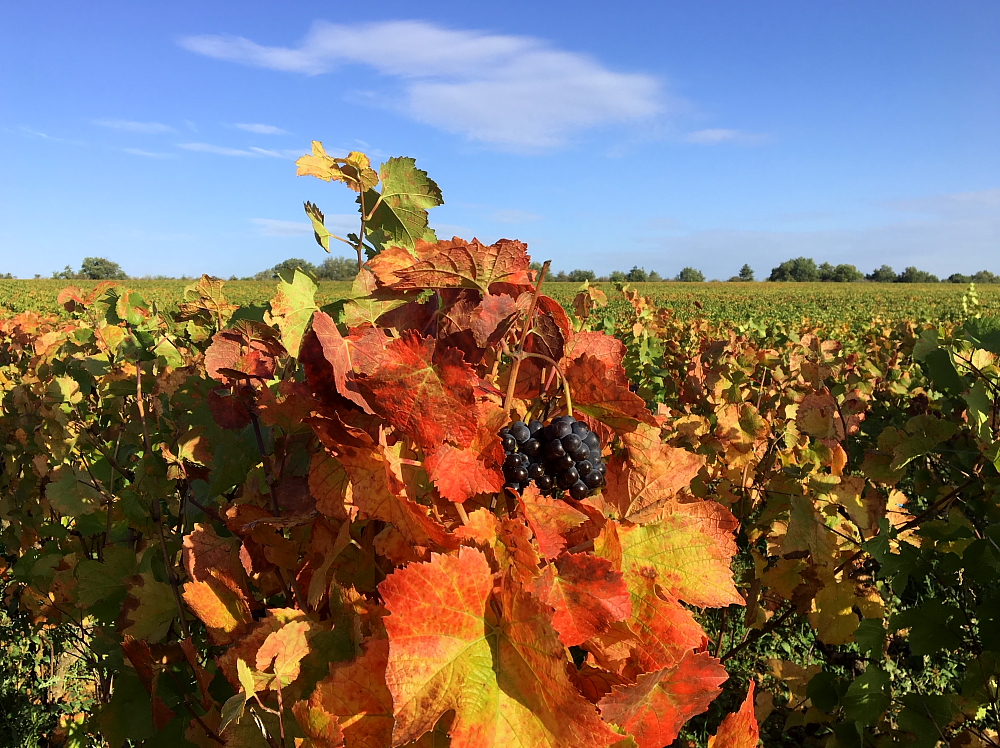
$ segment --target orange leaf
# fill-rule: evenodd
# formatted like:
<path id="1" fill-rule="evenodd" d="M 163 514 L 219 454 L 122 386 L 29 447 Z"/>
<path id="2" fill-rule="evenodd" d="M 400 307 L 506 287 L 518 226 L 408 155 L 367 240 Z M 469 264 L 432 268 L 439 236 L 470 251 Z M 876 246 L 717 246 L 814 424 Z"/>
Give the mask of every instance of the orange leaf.
<path id="1" fill-rule="evenodd" d="M 542 557 L 553 558 L 559 555 L 566 545 L 565 533 L 587 521 L 587 516 L 563 501 L 541 495 L 539 489 L 532 483 L 518 500 L 529 526 L 535 535 Z"/>
<path id="2" fill-rule="evenodd" d="M 610 561 L 587 553 L 573 554 L 565 553 L 544 568 L 540 576 L 534 579 L 531 589 L 538 599 L 556 609 L 552 622 L 561 640 L 567 647 L 581 644 L 598 632 L 607 630 L 611 622 L 623 620 L 631 614 L 631 602 L 621 574 L 614 570 Z"/>
<path id="3" fill-rule="evenodd" d="M 760 740 L 759 729 L 754 710 L 754 689 L 755 683 L 752 679 L 749 684 L 747 696 L 739 710 L 726 716 L 715 735 L 709 737 L 708 748 L 757 748 Z"/>
<path id="4" fill-rule="evenodd" d="M 632 736 L 639 748 L 660 748 L 673 742 L 682 726 L 692 717 L 705 711 L 721 691 L 720 686 L 729 676 L 718 660 L 705 653 L 689 653 L 675 666 L 639 676 L 634 685 L 617 686 L 597 704 L 605 720 L 616 725 Z"/>

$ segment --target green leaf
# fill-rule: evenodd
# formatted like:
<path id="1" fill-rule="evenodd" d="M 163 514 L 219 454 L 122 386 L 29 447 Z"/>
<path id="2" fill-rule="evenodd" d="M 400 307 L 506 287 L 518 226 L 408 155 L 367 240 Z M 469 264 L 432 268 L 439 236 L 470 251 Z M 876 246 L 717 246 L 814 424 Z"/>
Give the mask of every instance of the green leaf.
<path id="1" fill-rule="evenodd" d="M 907 640 L 914 655 L 927 655 L 946 650 L 956 650 L 963 644 L 960 626 L 963 619 L 960 609 L 939 599 L 931 599 L 912 609 L 893 615 L 890 621 L 890 630 L 910 629 Z"/>
<path id="2" fill-rule="evenodd" d="M 397 245 L 412 249 L 418 240 L 432 241 L 436 238 L 433 231 L 428 228 L 428 210 L 444 203 L 439 186 L 423 170 L 416 168 L 414 158 L 396 157 L 388 160 L 379 168 L 382 185 L 382 199 L 366 227 L 366 234 L 372 235 L 373 240 L 382 245 Z M 364 194 L 364 209 L 369 212 L 379 199 L 379 193 L 370 188 Z"/>
<path id="3" fill-rule="evenodd" d="M 223 732 L 231 722 L 239 720 L 242 716 L 247 700 L 243 692 L 240 692 L 229 698 L 224 704 L 221 711 L 221 720 L 218 729 L 219 733 Z M 238 662 L 242 663 L 242 659 Z"/>
<path id="4" fill-rule="evenodd" d="M 977 379 L 964 397 L 968 407 L 967 411 L 969 423 L 980 440 L 988 444 L 993 442 L 993 433 L 990 424 L 990 416 L 992 408 L 992 400 L 986 386 L 986 382 L 982 379 Z"/>
<path id="5" fill-rule="evenodd" d="M 330 252 L 330 241 L 331 235 L 325 226 L 325 217 L 321 210 L 313 203 L 306 201 L 304 205 L 305 212 L 310 219 L 314 232 L 314 237 L 317 243 L 328 252 Z"/>
<path id="6" fill-rule="evenodd" d="M 951 723 L 955 710 L 950 696 L 944 695 L 911 693 L 903 696 L 904 709 L 900 711 L 897 719 L 899 728 L 914 734 L 917 740 L 908 744 L 918 748 L 933 748 L 938 745 L 945 730 Z"/>
<path id="7" fill-rule="evenodd" d="M 889 687 L 890 683 L 890 675 L 872 663 L 868 668 L 865 673 L 852 682 L 842 700 L 846 718 L 862 726 L 870 726 L 875 725 L 889 707 L 890 703 Z"/>
<path id="8" fill-rule="evenodd" d="M 919 457 L 928 454 L 940 443 L 948 439 L 956 433 L 958 425 L 927 414 L 912 417 L 906 425 L 906 432 L 910 435 L 892 450 L 894 455 L 890 468 L 894 470 L 900 469 Z"/>
<path id="9" fill-rule="evenodd" d="M 160 641 L 166 634 L 170 625 L 177 613 L 176 600 L 170 585 L 155 580 L 152 573 L 146 572 L 129 578 L 128 597 L 123 607 L 123 633 L 139 639 L 145 639 L 151 642 Z"/>
<path id="10" fill-rule="evenodd" d="M 281 332 L 282 343 L 290 356 L 297 357 L 301 346 L 301 342 L 317 307 L 315 300 L 317 285 L 307 274 L 298 269 L 292 271 L 284 270 L 280 272 L 278 293 L 271 302 L 270 318 L 266 320 L 269 324 L 276 324 Z"/>
<path id="11" fill-rule="evenodd" d="M 98 719 L 103 737 L 111 748 L 121 748 L 126 740 L 131 740 L 137 744 L 154 734 L 150 697 L 138 678 L 131 670 L 123 669 L 116 674 L 111 701 L 101 712 Z"/>
<path id="12" fill-rule="evenodd" d="M 884 650 L 886 632 L 882 619 L 866 619 L 861 621 L 854 634 L 854 638 L 861 652 L 880 659 Z"/>
<path id="13" fill-rule="evenodd" d="M 838 706 L 845 690 L 843 681 L 835 675 L 827 671 L 822 671 L 814 676 L 808 683 L 806 693 L 808 697 L 819 710 L 831 714 Z"/>
<path id="14" fill-rule="evenodd" d="M 123 546 L 106 546 L 103 551 L 104 563 L 88 559 L 81 560 L 74 570 L 78 582 L 77 587 L 78 604 L 86 608 L 106 599 L 118 599 L 119 605 L 126 592 L 126 578 L 133 573 L 136 562 L 136 554 L 130 549 Z"/>
<path id="15" fill-rule="evenodd" d="M 966 389 L 965 382 L 954 365 L 949 351 L 943 348 L 938 348 L 925 354 L 923 362 L 936 390 L 950 394 L 958 394 Z"/>
<path id="16" fill-rule="evenodd" d="M 62 467 L 53 472 L 57 478 L 46 487 L 45 495 L 53 509 L 66 516 L 76 517 L 97 511 L 100 506 L 102 498 L 99 492 L 89 485 L 82 483 L 84 477 L 69 467 Z"/>

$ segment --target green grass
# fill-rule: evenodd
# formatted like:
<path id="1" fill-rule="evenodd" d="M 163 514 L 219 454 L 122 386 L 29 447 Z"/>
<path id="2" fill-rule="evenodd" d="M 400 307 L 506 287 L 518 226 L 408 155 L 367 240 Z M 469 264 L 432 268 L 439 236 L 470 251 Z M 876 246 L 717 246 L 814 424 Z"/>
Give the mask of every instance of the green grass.
<path id="1" fill-rule="evenodd" d="M 961 284 L 905 284 L 741 283 L 666 283 L 633 284 L 635 289 L 652 299 L 658 306 L 669 308 L 681 319 L 703 317 L 715 323 L 747 324 L 751 322 L 796 324 L 809 321 L 828 328 L 866 326 L 876 319 L 891 323 L 903 320 L 938 322 L 962 317 L 962 297 L 968 287 Z M 61 312 L 56 300 L 61 288 L 73 285 L 85 290 L 93 288 L 96 282 L 45 280 L 0 280 L 0 306 L 8 313 L 28 310 Z M 175 310 L 189 281 L 133 280 L 125 283 L 164 310 Z M 274 295 L 275 283 L 266 281 L 233 281 L 225 283 L 225 293 L 232 302 L 241 305 L 264 304 Z M 345 282 L 320 282 L 317 300 L 321 306 L 346 297 L 352 284 Z M 1000 285 L 977 287 L 982 311 L 989 314 L 1000 314 Z M 548 283 L 544 291 L 568 307 L 579 287 L 573 283 Z M 613 307 L 620 307 L 626 303 L 614 284 L 596 284 L 608 293 Z"/>

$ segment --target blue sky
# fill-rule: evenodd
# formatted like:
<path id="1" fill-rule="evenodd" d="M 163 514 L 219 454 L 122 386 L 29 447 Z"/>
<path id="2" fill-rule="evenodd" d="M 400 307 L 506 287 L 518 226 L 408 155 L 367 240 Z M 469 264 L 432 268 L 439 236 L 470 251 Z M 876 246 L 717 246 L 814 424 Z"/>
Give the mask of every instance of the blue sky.
<path id="1" fill-rule="evenodd" d="M 867 272 L 879 265 L 916 266 L 943 275 L 1000 269 L 1000 8 L 995 0 L 680 2 L 395 2 L 65 2 L 0 4 L 0 272 L 46 276 L 89 255 L 109 256 L 131 274 L 248 275 L 290 256 L 322 261 L 300 205 L 311 199 L 340 227 L 355 207 L 346 188 L 294 175 L 293 161 L 317 138 L 331 151 L 364 150 L 377 162 L 394 155 L 411 155 L 440 184 L 447 202 L 430 216 L 440 236 L 523 239 L 536 259 L 552 259 L 558 268 L 627 269 L 635 263 L 669 277 L 688 264 L 724 280 L 748 262 L 761 278 L 789 256 L 852 263 Z"/>

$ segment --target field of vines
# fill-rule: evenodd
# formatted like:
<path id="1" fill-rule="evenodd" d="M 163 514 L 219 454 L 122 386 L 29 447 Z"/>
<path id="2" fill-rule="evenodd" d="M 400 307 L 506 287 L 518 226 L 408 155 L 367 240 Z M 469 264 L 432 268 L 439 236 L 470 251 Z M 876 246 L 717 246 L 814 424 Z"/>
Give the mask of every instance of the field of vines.
<path id="1" fill-rule="evenodd" d="M 906 320 L 917 322 L 953 322 L 967 316 L 961 301 L 968 287 L 958 284 L 704 283 L 664 283 L 633 283 L 627 287 L 648 298 L 653 305 L 671 310 L 681 320 L 704 319 L 720 324 L 755 325 L 765 329 L 777 325 L 810 324 L 843 334 L 852 334 L 875 321 L 894 323 Z M 57 299 L 67 280 L 0 280 L 0 309 L 9 314 L 25 311 L 65 313 Z M 175 312 L 190 281 L 176 280 L 129 280 L 128 286 L 140 292 L 146 300 L 165 312 Z M 265 306 L 273 293 L 273 281 L 230 281 L 226 286 L 228 299 L 242 306 Z M 317 304 L 321 307 L 350 297 L 350 282 L 322 281 L 318 283 Z M 977 287 L 981 313 L 1000 314 L 1000 286 L 986 285 Z M 610 305 L 623 320 L 628 314 L 628 305 L 618 283 L 593 284 L 607 294 Z M 548 283 L 545 292 L 568 308 L 580 285 L 575 283 Z M 99 285 L 95 281 L 73 281 L 85 292 Z"/>
<path id="2" fill-rule="evenodd" d="M 428 228 L 427 211 L 442 200 L 437 186 L 409 159 L 390 159 L 376 171 L 362 153 L 334 160 L 316 143 L 298 172 L 347 186 L 360 203 L 359 278 L 336 300 L 299 270 L 281 276 L 264 295 L 246 297 L 248 285 L 203 277 L 161 304 L 140 282 L 65 287 L 55 293 L 58 309 L 0 313 L 0 582 L 4 609 L 0 693 L 10 745 L 303 748 L 698 748 L 917 746 L 1000 747 L 1000 323 L 993 300 L 972 288 L 941 295 L 870 285 L 837 289 L 853 306 L 809 299 L 809 286 L 757 284 L 551 289 L 521 242 L 439 241 Z M 319 244 L 332 243 L 319 207 L 306 203 Z M 898 294 L 888 312 L 876 294 Z"/>

